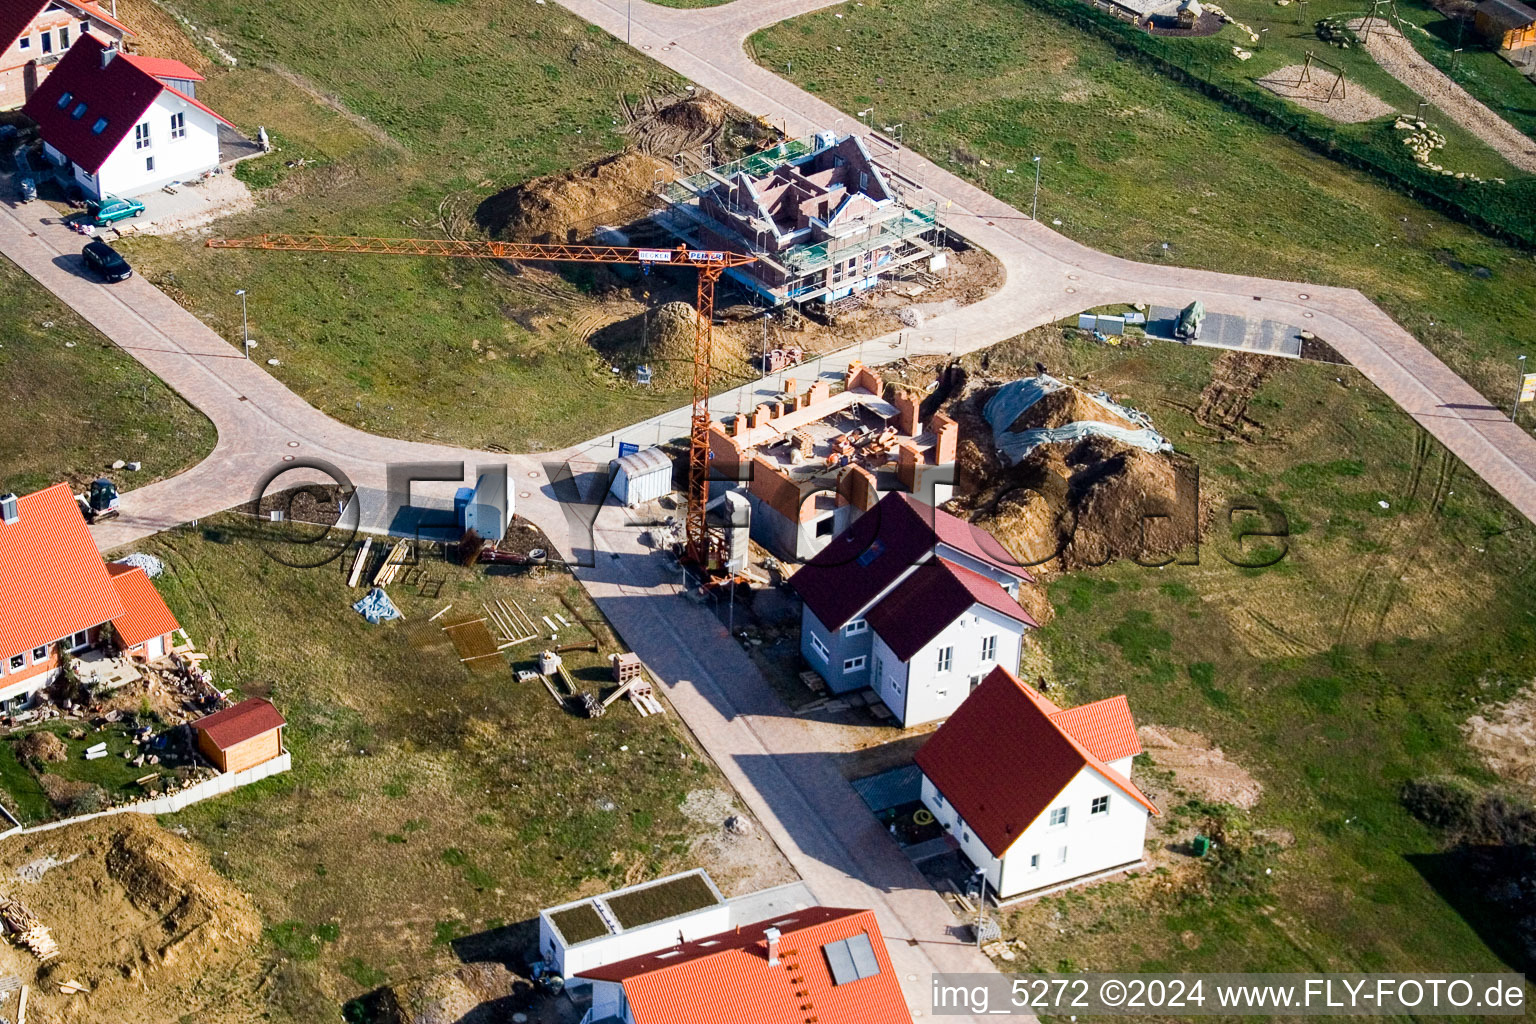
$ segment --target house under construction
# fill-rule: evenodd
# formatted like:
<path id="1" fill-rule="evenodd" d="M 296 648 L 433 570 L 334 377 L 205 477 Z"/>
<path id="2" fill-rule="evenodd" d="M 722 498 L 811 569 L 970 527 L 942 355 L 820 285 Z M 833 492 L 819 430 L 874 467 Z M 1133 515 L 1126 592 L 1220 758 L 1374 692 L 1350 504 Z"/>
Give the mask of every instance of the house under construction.
<path id="1" fill-rule="evenodd" d="M 750 252 L 757 260 L 726 273 L 772 305 L 831 302 L 871 287 L 898 268 L 920 263 L 933 272 L 943 267 L 942 234 L 934 204 L 916 209 L 903 204 L 859 137 L 823 132 L 809 139 L 788 140 L 771 149 L 670 183 L 663 189 L 668 205 L 657 218 L 665 228 L 692 246 Z"/>

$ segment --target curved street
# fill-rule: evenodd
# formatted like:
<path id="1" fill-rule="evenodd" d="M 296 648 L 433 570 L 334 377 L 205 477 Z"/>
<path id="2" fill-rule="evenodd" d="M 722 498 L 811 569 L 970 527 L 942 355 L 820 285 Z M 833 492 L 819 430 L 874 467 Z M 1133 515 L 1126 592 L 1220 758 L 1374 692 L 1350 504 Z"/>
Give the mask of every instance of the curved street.
<path id="1" fill-rule="evenodd" d="M 556 545 L 583 563 L 577 573 L 619 632 L 666 685 L 670 701 L 823 903 L 876 909 L 911 1006 L 928 1006 L 928 975 L 935 970 L 988 971 L 992 965 L 964 941 L 964 929 L 858 800 L 811 724 L 789 716 L 762 676 L 707 608 L 681 597 L 675 572 L 643 545 L 628 512 L 615 506 L 575 508 L 558 500 L 555 483 L 565 474 L 605 470 L 617 439 L 650 442 L 684 432 L 686 408 L 555 454 L 514 456 L 388 439 L 346 426 L 316 410 L 141 277 L 109 288 L 81 275 L 78 239 L 45 204 L 0 207 L 0 250 L 210 418 L 219 433 L 214 453 L 188 473 L 122 494 L 123 516 L 93 528 L 101 548 L 111 549 L 247 501 L 263 477 L 289 460 L 322 459 L 342 469 L 356 485 L 383 491 L 389 463 L 439 461 L 510 466 L 518 512 L 542 526 Z M 857 352 L 898 345 L 917 355 L 979 349 L 1094 305 L 1131 300 L 1179 307 L 1198 297 L 1209 311 L 1256 316 L 1306 327 L 1324 339 L 1527 517 L 1536 520 L 1536 442 L 1358 292 L 1134 263 L 1080 246 L 909 151 L 902 151 L 899 172 L 920 201 L 936 198 L 950 228 L 995 255 L 1006 270 L 1006 283 L 991 296 L 904 333 L 866 341 Z M 741 0 L 709 10 L 676 10 L 622 0 L 559 0 L 564 6 L 744 109 L 802 135 L 824 127 L 863 131 L 851 118 L 754 64 L 741 49 L 747 35 L 771 23 L 830 4 L 827 0 Z M 715 398 L 716 409 L 732 408 L 783 385 L 779 377 Z M 791 370 L 797 379 L 840 370 L 854 349 Z M 871 139 L 876 156 L 889 158 L 895 151 Z"/>

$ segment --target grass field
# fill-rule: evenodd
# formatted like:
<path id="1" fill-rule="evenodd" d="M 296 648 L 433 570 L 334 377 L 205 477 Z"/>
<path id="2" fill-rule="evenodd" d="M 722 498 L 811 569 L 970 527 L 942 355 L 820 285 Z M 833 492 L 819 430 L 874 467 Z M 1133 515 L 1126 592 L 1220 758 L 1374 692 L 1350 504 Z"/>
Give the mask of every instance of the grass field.
<path id="1" fill-rule="evenodd" d="M 0 492 L 27 493 L 64 480 L 79 488 L 106 472 L 115 460 L 143 462 L 138 474 L 110 473 L 124 487 L 176 474 L 205 457 L 217 440 L 211 424 L 157 379 L 12 264 L 0 258 L 0 342 Z"/>
<path id="2" fill-rule="evenodd" d="M 1513 358 L 1536 342 L 1536 327 L 1515 312 L 1536 287 L 1536 265 L 1528 255 L 1479 235 L 1358 173 L 1352 172 L 1121 56 L 1100 41 L 1048 17 L 1020 0 L 978 0 L 960 20 L 940 0 L 872 0 L 864 6 L 809 15 L 767 30 L 751 40 L 760 63 L 781 72 L 791 65 L 793 80 L 849 112 L 874 104 L 879 124 L 903 123 L 907 144 L 1020 208 L 1030 207 L 1034 154 L 1044 155 L 1039 215 L 1072 238 L 1122 256 L 1147 261 L 1358 287 L 1486 394 L 1501 395 L 1514 386 Z"/>
<path id="3" fill-rule="evenodd" d="M 473 214 L 482 198 L 531 177 L 573 167 L 622 148 L 620 94 L 677 85 L 676 77 L 556 6 L 465 0 L 448 7 L 434 0 L 405 0 L 362 18 L 345 6 L 322 9 L 298 0 L 252 5 L 231 0 L 191 0 L 176 7 L 240 59 L 238 68 L 214 67 L 199 96 L 250 132 L 265 124 L 279 152 L 240 165 L 238 174 L 258 189 L 256 210 L 217 223 L 221 236 L 291 231 L 397 236 L 474 233 Z M 216 329 L 238 337 L 240 308 L 233 291 L 247 289 L 252 333 L 282 380 L 328 414 L 378 433 L 516 450 L 558 447 L 677 405 L 681 397 L 617 384 L 586 342 L 597 303 L 567 280 L 541 273 L 518 276 L 493 263 L 407 258 L 353 258 L 205 250 L 197 239 L 137 239 L 123 245 L 137 267 Z"/>
<path id="4" fill-rule="evenodd" d="M 1152 569 L 1125 562 L 1056 579 L 1048 590 L 1056 615 L 1037 635 L 1043 654 L 1029 666 L 1062 686 L 1070 705 L 1125 692 L 1139 722 L 1197 729 L 1258 778 L 1266 791 L 1252 814 L 1252 826 L 1294 836 L 1294 845 L 1262 863 L 1275 873 L 1207 897 L 1161 891 L 1155 879 L 1107 885 L 1030 904 L 1010 913 L 1011 930 L 1030 947 L 1015 968 L 1153 970 L 1503 970 L 1475 930 L 1423 880 L 1407 858 L 1438 849 L 1438 837 L 1401 810 L 1397 789 L 1404 780 L 1441 772 L 1490 778 L 1461 738 L 1460 725 L 1476 708 L 1518 690 L 1536 671 L 1536 602 L 1520 579 L 1536 552 L 1536 538 L 1526 523 L 1356 373 L 1339 367 L 1278 360 L 1247 406 L 1254 426 L 1244 440 L 1224 439 L 1193 419 L 1216 355 L 1166 344 L 1127 350 L 1063 339 L 1049 327 L 990 351 L 991 373 L 1025 372 L 1039 359 L 1149 413 L 1159 429 L 1200 466 L 1202 499 L 1215 515 L 1196 563 Z M 1285 558 L 1270 570 L 1241 569 L 1221 507 L 1242 494 L 1275 502 L 1290 522 Z"/>
<path id="5" fill-rule="evenodd" d="M 427 571 L 446 580 L 439 597 L 428 599 L 397 583 L 390 592 L 409 619 L 372 627 L 348 607 L 363 591 L 346 588 L 342 561 L 319 570 L 295 570 L 272 561 L 233 516 L 159 537 L 146 546 L 169 563 L 159 589 L 209 661 L 219 685 L 270 698 L 287 717 L 293 771 L 169 818 L 210 849 L 215 864 L 254 897 L 267 928 L 274 1018 L 298 1021 L 335 1020 L 338 1004 L 387 980 L 400 980 L 454 961 L 452 942 L 528 920 L 539 908 L 700 863 L 689 844 L 702 829 L 678 808 L 690 790 L 730 789 L 670 715 L 642 719 L 623 701 L 594 721 L 562 712 L 539 682 L 518 683 L 506 666 L 486 675 L 466 673 L 436 624 L 415 625 L 448 603 L 467 613 L 491 596 L 519 601 L 530 615 L 593 621 L 602 654 L 570 653 L 565 662 L 581 687 L 597 692 L 610 678 L 605 655 L 616 648 L 606 625 L 571 576 L 549 570 L 536 579 L 432 563 Z M 535 641 L 514 649 L 524 668 L 540 647 Z M 589 631 L 577 627 L 561 642 L 583 642 Z M 757 854 L 769 863 L 779 856 L 765 841 Z M 732 881 L 704 858 L 724 888 Z"/>

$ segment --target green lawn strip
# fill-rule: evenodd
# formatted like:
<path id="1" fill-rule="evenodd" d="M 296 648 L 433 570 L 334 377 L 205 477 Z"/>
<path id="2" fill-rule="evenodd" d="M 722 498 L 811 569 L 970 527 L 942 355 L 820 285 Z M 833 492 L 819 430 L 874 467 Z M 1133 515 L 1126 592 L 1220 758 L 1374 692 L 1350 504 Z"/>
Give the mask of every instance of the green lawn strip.
<path id="1" fill-rule="evenodd" d="M 622 701 L 594 721 L 560 710 L 541 683 L 519 683 L 508 666 L 484 675 L 467 674 L 436 624 L 417 630 L 409 621 L 370 626 L 349 608 L 362 592 L 345 586 L 346 557 L 321 569 L 301 570 L 278 565 L 249 536 L 248 525 L 232 517 L 159 536 L 145 546 L 169 564 L 158 589 L 203 650 L 219 685 L 270 697 L 286 717 L 293 770 L 173 816 L 257 902 L 269 930 L 272 956 L 289 959 L 274 1001 L 286 1020 L 316 1020 L 378 977 L 410 977 L 453 962 L 452 940 L 532 917 L 541 908 L 699 864 L 688 852 L 697 829 L 678 808 L 692 788 L 729 788 L 669 715 L 642 719 Z M 427 599 L 397 582 L 390 596 L 417 623 L 448 604 L 468 615 L 492 598 L 515 600 L 538 622 L 545 615 L 601 622 L 601 617 L 571 576 L 545 570 L 536 577 L 495 575 L 432 561 L 428 574 L 446 579 L 440 595 Z M 611 689 L 610 632 L 600 624 L 601 653 L 574 651 L 562 656 L 578 687 L 600 695 Z M 528 667 L 541 646 L 536 640 L 511 650 L 516 667 Z M 332 940 L 307 939 L 323 923 L 339 929 Z M 580 627 L 562 633 L 562 643 L 587 639 Z"/>
<path id="2" fill-rule="evenodd" d="M 118 460 L 142 462 L 144 468 L 136 474 L 112 473 L 120 487 L 138 486 L 177 473 L 203 459 L 217 439 L 211 423 L 136 362 L 9 261 L 0 260 L 0 350 L 0 491 L 27 493 L 64 480 L 80 489 Z"/>
<path id="3" fill-rule="evenodd" d="M 1443 217 L 1365 175 L 1347 169 L 1120 55 L 1102 41 L 1017 0 L 978 0 L 961 20 L 937 0 L 873 0 L 864 7 L 806 15 L 752 37 L 758 60 L 849 112 L 874 105 L 880 125 L 902 123 L 907 144 L 1022 210 L 1032 204 L 1034 154 L 1042 155 L 1040 217 L 1076 240 L 1129 259 L 1356 287 L 1379 304 L 1485 394 L 1505 394 L 1513 385 L 1513 358 L 1536 341 L 1536 328 L 1515 312 L 1536 285 L 1536 267 L 1527 255 Z M 1349 127 L 1350 131 L 1392 133 L 1379 123 Z M 1212 40 L 1178 40 L 1227 47 Z M 924 86 L 943 80 L 942 92 Z"/>
<path id="4" fill-rule="evenodd" d="M 1120 349 L 1068 339 L 1049 327 L 987 353 L 992 372 L 1006 375 L 1039 359 L 1150 413 L 1159 429 L 1199 464 L 1203 498 L 1213 517 L 1197 564 L 1150 569 L 1127 562 L 1057 578 L 1048 589 L 1056 616 L 1036 634 L 1070 705 L 1125 692 L 1139 723 L 1190 728 L 1204 734 L 1265 787 L 1250 826 L 1294 838 L 1235 871 L 1213 862 L 1205 892 L 1162 891 L 1151 881 L 1110 885 L 1049 898 L 1010 913 L 1010 929 L 1030 947 L 1016 969 L 1229 970 L 1497 970 L 1502 966 L 1477 932 L 1418 872 L 1409 857 L 1437 851 L 1441 840 L 1403 810 L 1397 796 L 1404 781 L 1447 772 L 1486 783 L 1490 774 L 1462 739 L 1461 724 L 1481 706 L 1508 697 L 1536 673 L 1536 602 L 1518 582 L 1536 542 L 1515 513 L 1351 370 L 1279 360 L 1249 403 L 1247 414 L 1261 432 L 1249 444 L 1222 439 L 1192 420 L 1216 354 L 1164 344 Z M 1221 509 L 1240 495 L 1275 502 L 1293 524 L 1285 559 L 1270 570 L 1234 567 Z M 1207 809 L 1164 806 L 1197 828 Z"/>

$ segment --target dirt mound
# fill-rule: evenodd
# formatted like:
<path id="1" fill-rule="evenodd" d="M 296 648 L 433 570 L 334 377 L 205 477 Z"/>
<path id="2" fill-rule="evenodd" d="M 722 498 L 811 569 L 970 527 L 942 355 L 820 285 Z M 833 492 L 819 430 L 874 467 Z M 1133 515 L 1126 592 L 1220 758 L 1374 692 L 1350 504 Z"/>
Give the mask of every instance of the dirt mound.
<path id="1" fill-rule="evenodd" d="M 65 761 L 68 756 L 68 747 L 56 734 L 43 730 L 27 734 L 17 741 L 16 753 L 23 759 L 32 759 L 47 763 L 57 763 Z"/>
<path id="2" fill-rule="evenodd" d="M 45 857 L 52 863 L 48 871 L 19 875 L 38 879 L 11 889 L 53 933 L 62 956 L 43 966 L 11 947 L 0 947 L 0 973 L 13 973 L 34 986 L 31 1005 L 38 1019 L 110 1024 L 130 1019 L 148 1024 L 196 1019 L 200 1022 L 236 1022 L 261 1017 L 253 955 L 260 938 L 260 922 L 247 897 L 210 868 L 205 852 L 160 828 L 150 817 L 127 814 L 13 839 L 0 847 L 0 877 L 17 877 L 17 872 Z M 74 978 L 91 990 L 87 996 L 65 996 L 57 985 Z"/>
<path id="3" fill-rule="evenodd" d="M 1144 748 L 1156 768 L 1174 773 L 1174 786 L 1190 795 L 1212 803 L 1225 803 L 1244 809 L 1254 807 L 1262 792 L 1262 787 L 1247 771 L 1227 758 L 1221 749 L 1199 734 L 1182 728 L 1144 725 L 1137 730 Z"/>
<path id="4" fill-rule="evenodd" d="M 1009 427 L 1009 433 L 1033 429 L 1060 427 L 1070 423 L 1082 421 L 1097 421 L 1130 430 L 1140 429 L 1140 424 L 1134 424 L 1100 404 L 1074 386 L 1046 395 L 1021 413 Z"/>
<path id="5" fill-rule="evenodd" d="M 723 103 L 711 96 L 701 96 L 675 103 L 663 108 L 656 115 L 658 121 L 673 127 L 692 133 L 717 133 L 724 125 L 726 118 L 726 110 Z"/>
<path id="6" fill-rule="evenodd" d="M 666 302 L 647 314 L 610 325 L 592 334 L 591 342 L 603 356 L 629 372 L 641 364 L 651 367 L 655 386 L 669 389 L 692 386 L 693 360 L 697 336 L 695 308 L 685 301 Z M 749 357 L 746 346 L 736 332 L 717 324 L 713 334 L 711 369 L 736 376 L 747 376 Z"/>
<path id="7" fill-rule="evenodd" d="M 1468 743 L 1480 754 L 1491 770 L 1507 781 L 1529 786 L 1536 785 L 1536 689 L 1526 688 L 1509 701 L 1494 705 L 1469 718 L 1463 727 Z"/>
<path id="8" fill-rule="evenodd" d="M 454 970 L 394 985 L 382 992 L 376 1019 L 380 1024 L 469 1024 L 473 1022 L 509 1019 L 515 1005 L 525 1004 L 531 989 L 530 983 L 498 963 L 476 963 L 462 966 Z"/>
<path id="9" fill-rule="evenodd" d="M 670 169 L 663 162 L 639 152 L 625 152 L 567 173 L 537 178 L 487 198 L 475 212 L 476 223 L 496 238 L 522 242 L 561 243 L 585 241 L 604 223 L 626 223 L 643 211 L 653 193 L 658 172 L 670 179 Z"/>

